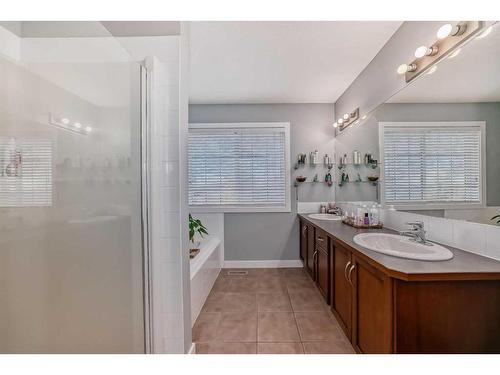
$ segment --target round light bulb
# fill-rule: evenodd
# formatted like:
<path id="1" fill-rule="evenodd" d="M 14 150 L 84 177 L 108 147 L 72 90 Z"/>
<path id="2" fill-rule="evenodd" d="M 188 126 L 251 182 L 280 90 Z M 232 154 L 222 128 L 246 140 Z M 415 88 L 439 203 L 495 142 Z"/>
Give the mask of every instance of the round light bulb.
<path id="1" fill-rule="evenodd" d="M 367 115 L 365 115 L 360 119 L 365 120 L 367 117 Z"/>
<path id="2" fill-rule="evenodd" d="M 344 121 L 345 120 L 348 120 L 349 118 L 349 114 L 345 113 L 343 116 Z"/>
<path id="3" fill-rule="evenodd" d="M 62 118 L 61 121 L 62 124 L 67 125 L 71 122 L 70 121 L 68 118 Z"/>
<path id="4" fill-rule="evenodd" d="M 79 123 L 77 121 L 75 124 L 74 122 L 74 127 L 78 129 L 79 129 L 83 126 Z"/>
<path id="5" fill-rule="evenodd" d="M 439 28 L 436 34 L 437 38 L 440 39 L 444 39 L 449 36 L 452 32 L 453 28 L 453 25 L 451 24 L 445 24 Z"/>
<path id="6" fill-rule="evenodd" d="M 334 128 L 337 128 L 338 126 L 338 125 L 336 121 L 333 125 Z"/>
<path id="7" fill-rule="evenodd" d="M 91 132 L 92 131 L 92 127 L 88 126 L 86 126 L 85 129 L 87 132 Z"/>
<path id="8" fill-rule="evenodd" d="M 339 118 L 337 121 L 338 124 L 343 124 L 344 121 L 343 118 Z"/>
<path id="9" fill-rule="evenodd" d="M 416 58 L 421 58 L 428 54 L 428 50 L 427 46 L 421 46 L 416 49 L 414 54 Z"/>
<path id="10" fill-rule="evenodd" d="M 401 75 L 406 73 L 408 70 L 408 65 L 406 64 L 401 64 L 397 69 L 397 73 Z"/>

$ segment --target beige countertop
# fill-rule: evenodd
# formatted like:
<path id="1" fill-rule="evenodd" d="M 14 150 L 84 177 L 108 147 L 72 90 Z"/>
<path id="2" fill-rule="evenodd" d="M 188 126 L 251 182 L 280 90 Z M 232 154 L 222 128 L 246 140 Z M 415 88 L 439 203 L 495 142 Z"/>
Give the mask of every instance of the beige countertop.
<path id="1" fill-rule="evenodd" d="M 299 214 L 300 219 L 310 223 L 326 232 L 335 239 L 355 251 L 357 255 L 369 261 L 375 262 L 377 267 L 394 277 L 404 280 L 450 280 L 454 279 L 461 280 L 483 280 L 487 279 L 500 280 L 500 261 L 443 245 L 453 252 L 454 258 L 444 261 L 424 261 L 405 259 L 382 254 L 356 244 L 352 239 L 356 234 L 370 232 L 379 232 L 397 234 L 397 232 L 387 229 L 357 229 L 337 221 L 328 221 L 311 219 L 305 214 Z"/>

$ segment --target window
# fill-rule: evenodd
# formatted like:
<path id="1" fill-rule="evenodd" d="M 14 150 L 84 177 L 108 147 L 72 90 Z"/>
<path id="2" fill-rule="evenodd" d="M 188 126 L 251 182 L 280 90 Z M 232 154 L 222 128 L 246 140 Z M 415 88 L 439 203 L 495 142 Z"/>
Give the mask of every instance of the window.
<path id="1" fill-rule="evenodd" d="M 436 123 L 380 123 L 380 142 L 382 161 L 382 203 L 407 207 L 416 205 L 415 209 L 422 208 L 450 208 L 464 206 L 482 206 L 484 197 L 483 182 L 484 122 L 459 122 L 447 123 L 438 122 Z"/>
<path id="2" fill-rule="evenodd" d="M 191 209 L 205 211 L 242 212 L 257 212 L 264 211 L 273 212 L 290 211 L 289 156 L 289 123 L 235 123 L 233 124 L 190 124 L 189 133 L 189 204 Z"/>
<path id="3" fill-rule="evenodd" d="M 0 207 L 40 207 L 52 205 L 52 188 L 53 184 L 52 175 L 53 162 L 52 161 L 52 140 L 45 138 L 30 138 L 0 137 Z"/>

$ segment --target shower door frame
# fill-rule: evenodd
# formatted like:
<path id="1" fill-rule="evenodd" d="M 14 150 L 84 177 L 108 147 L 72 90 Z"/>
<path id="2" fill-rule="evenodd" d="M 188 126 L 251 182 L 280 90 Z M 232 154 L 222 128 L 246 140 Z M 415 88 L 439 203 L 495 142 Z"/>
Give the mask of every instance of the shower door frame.
<path id="1" fill-rule="evenodd" d="M 151 259 L 152 240 L 151 225 L 152 220 L 150 203 L 151 195 L 151 151 L 150 147 L 151 143 L 151 92 L 150 63 L 149 59 L 145 59 L 140 64 L 140 100 L 141 122 L 140 127 L 141 139 L 140 143 L 141 151 L 141 210 L 143 257 L 143 280 L 144 332 L 144 350 L 146 354 L 154 353 L 154 349 L 152 296 Z"/>

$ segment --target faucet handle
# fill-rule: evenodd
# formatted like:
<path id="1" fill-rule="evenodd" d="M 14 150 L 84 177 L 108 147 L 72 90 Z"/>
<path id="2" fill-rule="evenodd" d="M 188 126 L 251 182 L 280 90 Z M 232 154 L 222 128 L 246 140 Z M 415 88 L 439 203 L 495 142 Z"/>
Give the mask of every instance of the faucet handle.
<path id="1" fill-rule="evenodd" d="M 416 229 L 422 229 L 424 227 L 424 223 L 421 221 L 414 221 L 412 222 L 407 222 L 404 224 L 411 226 Z"/>

